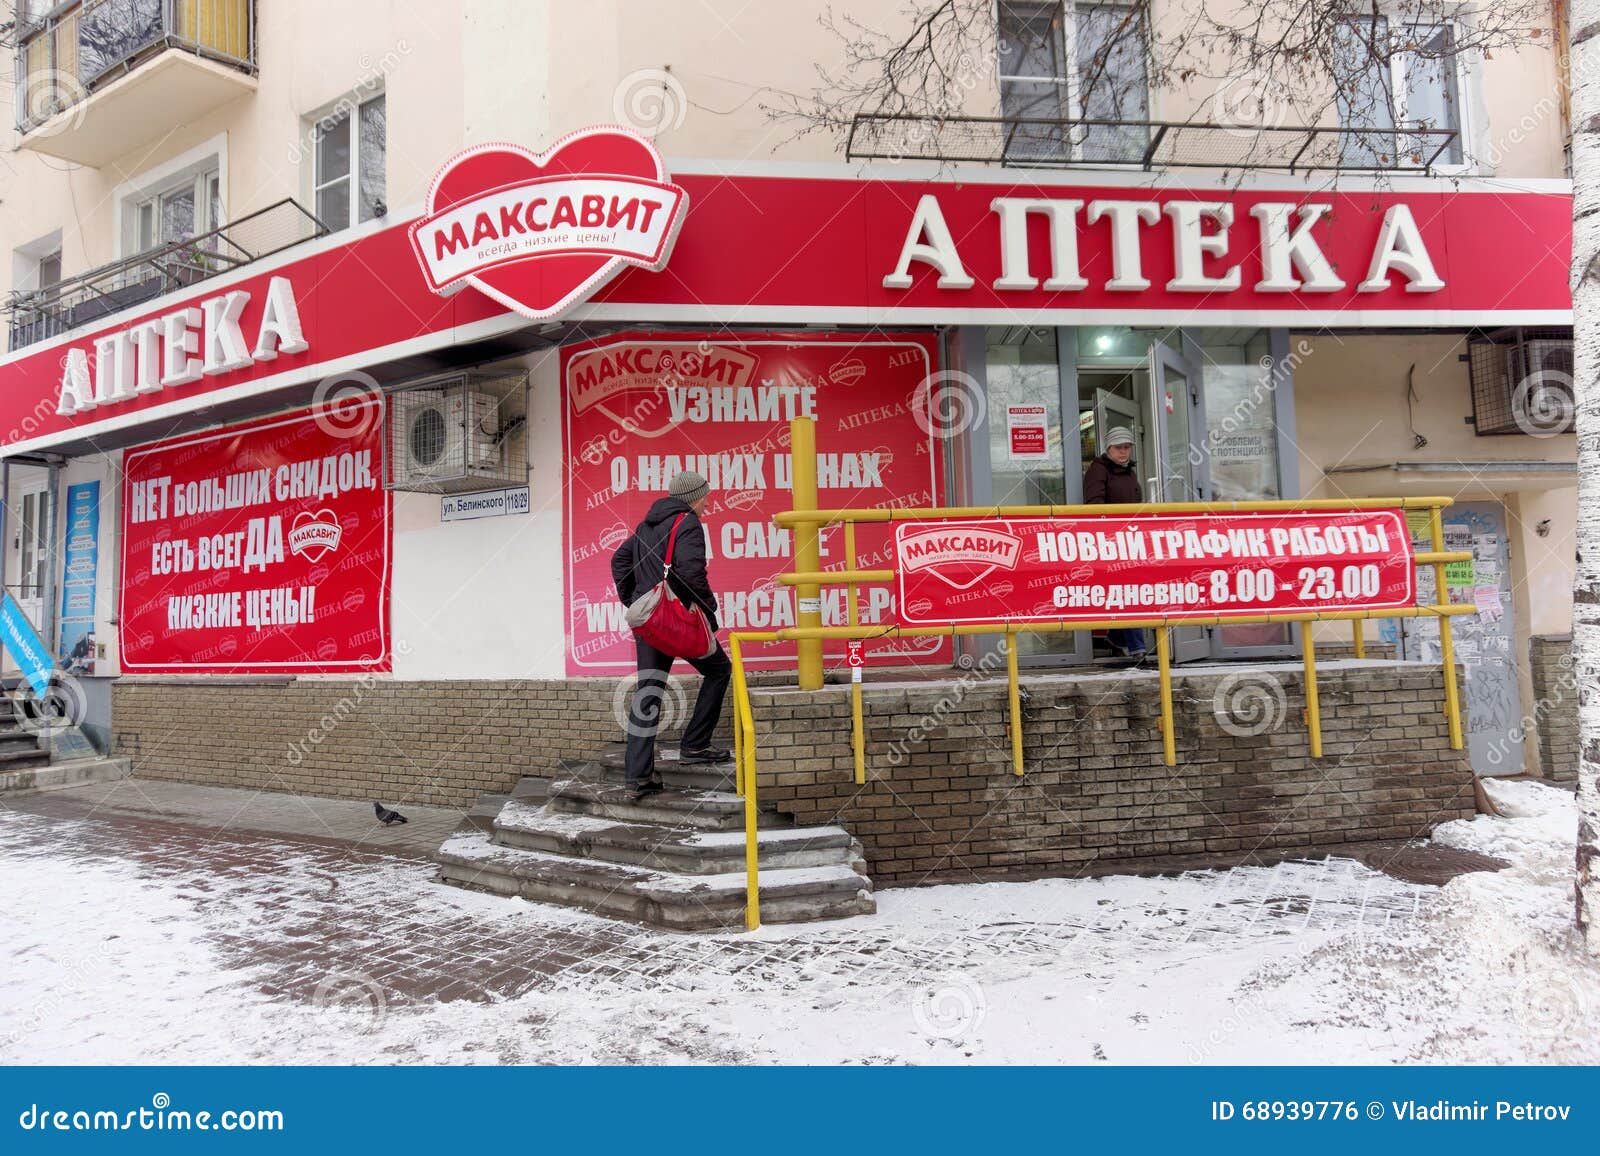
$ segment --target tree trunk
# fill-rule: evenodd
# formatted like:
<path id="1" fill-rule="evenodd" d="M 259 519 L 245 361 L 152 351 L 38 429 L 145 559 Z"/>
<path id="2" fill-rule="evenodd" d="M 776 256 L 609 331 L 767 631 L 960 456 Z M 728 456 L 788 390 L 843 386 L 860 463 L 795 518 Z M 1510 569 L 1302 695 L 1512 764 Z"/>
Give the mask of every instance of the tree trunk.
<path id="1" fill-rule="evenodd" d="M 1578 837 L 1576 856 L 1576 918 L 1591 953 L 1600 954 L 1600 0 L 1571 0 L 1568 21 L 1574 203 L 1573 268 L 1578 490 L 1576 538 L 1578 557 L 1574 594 L 1572 648 L 1579 690 Z"/>

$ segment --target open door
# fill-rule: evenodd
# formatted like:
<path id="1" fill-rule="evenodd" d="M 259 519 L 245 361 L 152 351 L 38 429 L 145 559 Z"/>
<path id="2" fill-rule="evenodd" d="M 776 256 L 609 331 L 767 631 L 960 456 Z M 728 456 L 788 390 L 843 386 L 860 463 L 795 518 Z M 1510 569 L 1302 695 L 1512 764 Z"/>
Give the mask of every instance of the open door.
<path id="1" fill-rule="evenodd" d="M 1140 472 L 1147 502 L 1189 502 L 1206 500 L 1206 483 L 1203 456 L 1191 453 L 1192 430 L 1203 428 L 1197 350 L 1185 339 L 1182 353 L 1159 341 L 1151 344 L 1149 381 L 1150 455 Z M 1175 662 L 1193 661 L 1211 657 L 1210 628 L 1199 626 L 1172 629 L 1172 657 Z"/>
<path id="2" fill-rule="evenodd" d="M 1125 426 L 1133 432 L 1136 439 L 1134 465 L 1140 467 L 1149 460 L 1151 455 L 1146 424 L 1141 418 L 1138 402 L 1111 392 L 1102 388 L 1095 391 L 1095 439 L 1094 452 L 1098 454 L 1104 450 L 1106 436 L 1109 430 L 1118 426 Z"/>

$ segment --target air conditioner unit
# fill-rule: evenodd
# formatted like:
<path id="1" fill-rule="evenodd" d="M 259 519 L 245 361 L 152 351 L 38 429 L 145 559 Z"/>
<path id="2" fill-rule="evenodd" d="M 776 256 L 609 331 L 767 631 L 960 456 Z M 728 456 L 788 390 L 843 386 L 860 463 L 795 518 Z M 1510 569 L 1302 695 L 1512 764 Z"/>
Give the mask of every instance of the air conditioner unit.
<path id="1" fill-rule="evenodd" d="M 499 474 L 502 465 L 498 426 L 498 399 L 485 394 L 454 389 L 418 389 L 403 394 L 403 411 L 393 426 L 392 462 L 397 466 L 395 483 L 403 485 Z"/>
<path id="2" fill-rule="evenodd" d="M 1573 344 L 1570 339 L 1552 338 L 1533 338 L 1505 348 L 1506 385 L 1509 408 L 1517 431 L 1542 435 L 1571 431 L 1575 409 Z"/>

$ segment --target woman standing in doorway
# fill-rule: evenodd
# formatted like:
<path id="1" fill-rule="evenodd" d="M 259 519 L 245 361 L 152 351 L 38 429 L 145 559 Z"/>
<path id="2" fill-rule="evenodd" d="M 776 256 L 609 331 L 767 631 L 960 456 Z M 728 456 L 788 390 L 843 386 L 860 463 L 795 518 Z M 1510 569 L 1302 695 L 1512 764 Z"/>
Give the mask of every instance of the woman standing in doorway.
<path id="1" fill-rule="evenodd" d="M 1085 504 L 1135 504 L 1143 501 L 1142 490 L 1132 461 L 1135 439 L 1128 427 L 1118 426 L 1110 429 L 1106 435 L 1104 451 L 1094 459 L 1086 469 L 1083 480 L 1083 500 Z M 1146 649 L 1143 630 L 1139 628 L 1109 630 L 1107 637 L 1115 656 L 1135 661 L 1144 659 Z"/>

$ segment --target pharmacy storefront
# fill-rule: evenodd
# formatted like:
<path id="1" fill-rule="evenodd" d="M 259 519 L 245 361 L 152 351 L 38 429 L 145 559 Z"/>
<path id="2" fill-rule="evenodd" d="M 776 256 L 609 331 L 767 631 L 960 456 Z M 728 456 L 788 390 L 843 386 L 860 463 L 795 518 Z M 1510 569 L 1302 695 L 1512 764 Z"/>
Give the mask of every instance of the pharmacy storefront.
<path id="1" fill-rule="evenodd" d="M 1473 401 L 1465 365 L 1443 354 L 1469 332 L 1552 331 L 1569 325 L 1570 187 L 1556 181 L 1486 187 L 1405 177 L 1321 191 L 1291 177 L 1229 181 L 1118 173 L 929 172 L 766 166 L 732 174 L 663 160 L 648 142 L 615 129 L 577 133 L 541 154 L 506 145 L 472 148 L 443 164 L 424 205 L 299 246 L 10 353 L 0 363 L 8 584 L 85 692 L 106 741 L 137 757 L 150 751 L 156 713 L 210 692 L 267 721 L 239 741 L 301 749 L 279 773 L 328 789 L 356 756 L 445 800 L 471 794 L 468 770 L 420 771 L 344 735 L 304 747 L 330 696 L 419 694 L 401 714 L 449 736 L 452 696 L 481 693 L 523 718 L 513 764 L 579 717 L 610 727 L 612 688 L 632 671 L 632 647 L 609 581 L 608 557 L 679 468 L 710 478 L 709 559 L 725 627 L 763 629 L 794 623 L 791 540 L 771 519 L 790 504 L 789 419 L 815 417 L 822 506 L 1077 503 L 1085 469 L 1114 425 L 1133 430 L 1141 493 L 1156 501 L 1438 493 Z M 1508 485 L 1561 528 L 1570 437 L 1488 439 Z M 1382 379 L 1382 405 L 1407 404 L 1417 427 L 1455 422 L 1432 456 L 1364 452 L 1391 434 L 1350 426 Z M 1270 657 L 1292 642 L 1281 626 L 1182 631 L 1181 661 Z M 869 649 L 868 664 L 949 666 L 962 656 L 949 639 L 904 639 Z M 1088 664 L 1103 644 L 1087 633 L 1027 640 L 1029 665 Z M 893 621 L 898 610 L 888 589 L 863 594 L 863 621 Z M 1372 459 L 1420 468 L 1342 476 L 1340 466 Z M 860 557 L 887 556 L 888 540 L 862 527 Z M 219 741 L 190 709 L 195 752 Z M 1515 561 L 1505 562 L 1506 618 L 1513 618 Z M 1502 502 L 1499 545 L 1516 545 Z"/>

